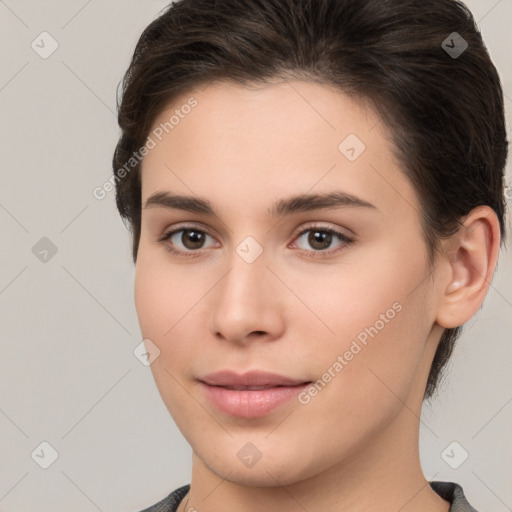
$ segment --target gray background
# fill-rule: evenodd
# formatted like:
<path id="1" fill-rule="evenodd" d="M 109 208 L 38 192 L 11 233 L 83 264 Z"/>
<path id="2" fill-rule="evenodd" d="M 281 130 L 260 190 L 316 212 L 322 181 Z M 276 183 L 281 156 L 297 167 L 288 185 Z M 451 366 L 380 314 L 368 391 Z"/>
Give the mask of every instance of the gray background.
<path id="1" fill-rule="evenodd" d="M 4 512 L 137 511 L 159 500 L 174 489 L 190 481 L 191 450 L 176 427 L 159 396 L 150 371 L 132 353 L 142 340 L 133 301 L 134 268 L 131 262 L 129 236 L 114 206 L 114 192 L 101 201 L 95 199 L 91 191 L 110 177 L 112 153 L 119 133 L 115 113 L 116 90 L 142 29 L 168 4 L 163 0 L 54 0 L 50 1 L 0 0 L 0 136 L 2 152 L 0 201 L 1 257 L 0 272 L 0 510 Z M 440 397 L 424 407 L 421 432 L 421 456 L 426 478 L 461 482 L 471 503 L 482 512 L 512 510 L 512 449 L 510 438 L 512 419 L 512 254 L 502 251 L 498 270 L 482 310 L 470 321 L 456 350 Z M 510 137 L 512 101 L 512 0 L 474 0 L 468 1 L 504 83 Z M 43 30 L 49 32 L 60 46 L 45 60 L 30 46 Z M 454 440 L 470 454 L 467 460 L 455 470 L 441 456 Z M 58 250 L 43 263 L 34 253 L 46 236 Z M 58 458 L 47 470 L 40 467 L 52 455 L 44 440 L 58 452 Z M 452 462 L 462 455 L 458 444 L 452 454 Z M 512 183 L 509 163 L 508 184 Z"/>

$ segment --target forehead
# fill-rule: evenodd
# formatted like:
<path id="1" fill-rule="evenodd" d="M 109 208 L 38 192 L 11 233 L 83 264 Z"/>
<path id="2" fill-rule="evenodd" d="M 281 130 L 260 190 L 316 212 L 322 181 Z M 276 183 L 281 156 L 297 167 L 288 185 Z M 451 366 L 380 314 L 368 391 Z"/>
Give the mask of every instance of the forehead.
<path id="1" fill-rule="evenodd" d="M 158 190 L 170 190 L 183 194 L 210 197 L 213 203 L 232 201 L 234 209 L 255 204 L 266 210 L 274 198 L 311 191 L 342 190 L 378 205 L 398 206 L 397 200 L 408 203 L 406 210 L 417 204 L 415 191 L 393 157 L 390 133 L 375 111 L 366 103 L 320 84 L 300 81 L 285 81 L 249 87 L 229 82 L 220 82 L 196 88 L 174 99 L 155 119 L 150 136 L 154 139 L 155 147 L 145 156 L 142 166 L 142 202 Z"/>

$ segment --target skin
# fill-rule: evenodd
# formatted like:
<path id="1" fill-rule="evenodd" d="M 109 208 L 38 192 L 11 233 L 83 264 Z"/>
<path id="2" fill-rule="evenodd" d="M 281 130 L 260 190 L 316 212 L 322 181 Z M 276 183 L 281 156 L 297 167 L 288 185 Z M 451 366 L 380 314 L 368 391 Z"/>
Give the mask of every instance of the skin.
<path id="1" fill-rule="evenodd" d="M 428 268 L 427 251 L 420 225 L 418 195 L 393 158 L 389 132 L 374 111 L 342 93 L 314 83 L 284 81 L 252 88 L 225 82 L 198 88 L 174 100 L 154 121 L 155 128 L 193 95 L 199 104 L 146 155 L 142 167 L 142 206 L 153 193 L 163 191 L 208 199 L 219 217 L 156 206 L 142 209 L 142 229 L 136 268 L 135 301 L 142 334 L 159 348 L 161 354 L 150 366 L 163 401 L 193 450 L 191 489 L 178 510 L 219 511 L 383 511 L 447 511 L 450 505 L 431 489 L 421 470 L 419 458 L 419 421 L 423 394 L 434 353 L 443 329 L 463 324 L 477 312 L 485 297 L 496 263 L 499 246 L 499 226 L 495 213 L 484 205 L 464 219 L 460 232 L 444 242 L 434 270 Z M 221 413 L 207 399 L 197 379 L 205 374 L 228 368 L 240 373 L 257 368 L 305 381 L 318 381 L 366 327 L 373 326 L 397 302 L 403 307 L 306 406 L 294 400 L 257 419 L 241 419 Z M 275 201 L 298 194 L 336 191 L 348 192 L 372 204 L 375 208 L 348 206 L 269 217 L 267 211 Z M 334 237 L 320 249 L 299 232 L 330 228 L 355 239 L 349 244 Z M 158 238 L 184 222 L 208 234 L 199 248 L 182 232 L 162 244 Z M 366 150 L 351 163 L 337 148 L 351 132 L 364 142 Z M 238 244 L 251 235 L 264 251 L 250 264 L 236 252 Z M 253 467 L 245 467 L 236 454 L 249 441 L 263 454 Z M 197 256 L 179 256 L 167 250 L 174 247 Z"/>

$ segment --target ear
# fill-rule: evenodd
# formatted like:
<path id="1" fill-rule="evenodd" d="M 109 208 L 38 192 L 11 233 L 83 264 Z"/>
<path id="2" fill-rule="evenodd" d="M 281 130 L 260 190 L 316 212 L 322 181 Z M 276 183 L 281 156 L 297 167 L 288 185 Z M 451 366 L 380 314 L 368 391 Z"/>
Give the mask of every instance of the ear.
<path id="1" fill-rule="evenodd" d="M 441 296 L 436 320 L 438 324 L 445 328 L 452 328 L 462 325 L 475 315 L 483 303 L 493 277 L 499 253 L 501 238 L 499 221 L 493 209 L 487 206 L 479 206 L 472 210 L 464 219 L 463 223 L 458 232 L 446 242 L 446 249 L 443 256 L 444 264 L 448 266 L 448 272 L 445 273 L 446 277 L 441 283 Z"/>

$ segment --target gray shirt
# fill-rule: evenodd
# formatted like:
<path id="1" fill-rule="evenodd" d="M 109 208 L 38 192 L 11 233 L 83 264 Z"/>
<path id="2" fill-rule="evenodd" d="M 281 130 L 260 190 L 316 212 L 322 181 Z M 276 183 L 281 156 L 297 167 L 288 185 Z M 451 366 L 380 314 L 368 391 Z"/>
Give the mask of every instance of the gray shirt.
<path id="1" fill-rule="evenodd" d="M 450 482 L 433 481 L 429 483 L 433 490 L 443 498 L 451 503 L 450 512 L 477 512 L 468 502 L 463 492 L 462 487 L 458 484 Z M 165 498 L 156 504 L 146 509 L 140 512 L 176 512 L 177 508 L 184 497 L 190 489 L 190 483 L 175 490 Z"/>

